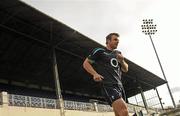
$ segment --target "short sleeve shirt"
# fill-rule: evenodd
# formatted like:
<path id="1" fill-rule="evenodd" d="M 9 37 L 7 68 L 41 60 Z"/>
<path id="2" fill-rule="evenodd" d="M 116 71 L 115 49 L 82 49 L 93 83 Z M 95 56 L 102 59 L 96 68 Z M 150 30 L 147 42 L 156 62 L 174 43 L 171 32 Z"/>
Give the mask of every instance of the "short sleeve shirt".
<path id="1" fill-rule="evenodd" d="M 92 65 L 93 67 L 98 73 L 104 77 L 103 81 L 104 85 L 109 85 L 118 84 L 122 86 L 121 79 L 122 70 L 121 72 L 121 66 L 116 57 L 118 52 L 119 54 L 120 52 L 116 50 L 112 51 L 105 48 L 95 48 L 88 57 L 89 61 Z"/>

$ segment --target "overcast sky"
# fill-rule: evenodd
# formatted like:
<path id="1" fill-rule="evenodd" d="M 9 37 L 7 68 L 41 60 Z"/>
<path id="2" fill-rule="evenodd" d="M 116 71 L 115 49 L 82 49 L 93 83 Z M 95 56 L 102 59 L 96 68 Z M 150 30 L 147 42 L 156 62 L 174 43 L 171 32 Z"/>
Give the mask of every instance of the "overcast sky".
<path id="1" fill-rule="evenodd" d="M 62 22 L 94 40 L 104 45 L 105 45 L 105 36 L 111 32 L 118 32 L 120 35 L 120 41 L 118 49 L 122 52 L 125 57 L 153 73 L 163 78 L 157 59 L 150 41 L 149 37 L 143 34 L 141 29 L 142 19 L 154 19 L 154 24 L 157 24 L 157 33 L 152 36 L 155 45 L 163 67 L 168 81 L 171 89 L 172 88 L 173 95 L 177 104 L 180 99 L 180 75 L 179 71 L 180 67 L 180 51 L 179 53 L 180 45 L 180 15 L 179 0 L 22 0 L 52 17 Z M 166 85 L 158 87 L 159 92 L 163 102 L 165 102 L 165 105 L 172 105 Z"/>

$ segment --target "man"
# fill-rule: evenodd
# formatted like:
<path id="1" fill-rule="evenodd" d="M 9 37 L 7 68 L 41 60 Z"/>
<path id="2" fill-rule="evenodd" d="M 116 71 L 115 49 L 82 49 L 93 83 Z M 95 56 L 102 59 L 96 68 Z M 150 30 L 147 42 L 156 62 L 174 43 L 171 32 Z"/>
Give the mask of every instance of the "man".
<path id="1" fill-rule="evenodd" d="M 128 65 L 125 61 L 123 56 L 120 51 L 114 50 L 117 48 L 119 41 L 118 37 L 119 37 L 118 33 L 110 33 L 106 38 L 106 48 L 98 48 L 94 49 L 92 53 L 86 58 L 83 64 L 84 69 L 89 73 L 91 74 L 94 80 L 94 81 L 102 83 L 102 87 L 101 85 L 102 90 L 102 94 L 105 95 L 106 98 L 109 104 L 112 106 L 115 113 L 115 116 L 128 116 L 128 112 L 126 104 L 122 97 L 123 97 L 124 93 L 124 90 L 122 85 L 121 78 L 122 71 L 125 72 L 129 71 L 128 70 Z"/>

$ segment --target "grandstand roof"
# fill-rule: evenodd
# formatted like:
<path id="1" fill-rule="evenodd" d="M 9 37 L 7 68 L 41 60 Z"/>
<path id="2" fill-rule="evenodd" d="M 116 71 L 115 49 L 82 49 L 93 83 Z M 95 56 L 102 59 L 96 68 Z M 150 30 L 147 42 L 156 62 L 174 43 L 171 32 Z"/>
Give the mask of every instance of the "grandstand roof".
<path id="1" fill-rule="evenodd" d="M 54 19 L 32 7 L 20 1 L 16 0 L 1 0 L 0 3 L 0 57 L 0 83 L 5 82 L 3 83 L 11 84 L 15 82 L 22 86 L 23 84 L 27 85 L 38 85 L 39 90 L 44 87 L 49 88 L 54 88 L 54 79 L 52 70 L 51 43 L 51 37 L 54 41 L 53 44 L 56 45 L 56 52 L 59 71 L 59 75 L 61 87 L 64 93 L 68 93 L 91 96 L 97 97 L 101 97 L 98 90 L 94 89 L 97 87 L 88 74 L 83 70 L 82 65 L 83 61 L 93 48 L 100 47 L 105 47 L 100 44 L 77 31 L 69 27 L 61 22 Z M 126 59 L 129 65 L 129 72 L 123 75 L 123 81 L 127 96 L 128 97 L 132 96 L 140 92 L 139 89 L 140 85 L 144 91 L 150 90 L 167 82 L 154 74 L 139 66 L 131 61 Z"/>

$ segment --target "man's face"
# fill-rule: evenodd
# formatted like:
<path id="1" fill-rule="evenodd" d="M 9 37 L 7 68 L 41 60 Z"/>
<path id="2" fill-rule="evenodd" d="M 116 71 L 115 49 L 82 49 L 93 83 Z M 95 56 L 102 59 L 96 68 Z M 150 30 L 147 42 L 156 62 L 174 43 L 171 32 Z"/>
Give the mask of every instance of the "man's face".
<path id="1" fill-rule="evenodd" d="M 116 49 L 118 45 L 119 41 L 118 37 L 116 35 L 112 35 L 110 40 L 108 40 L 108 42 L 109 46 L 113 49 Z"/>

